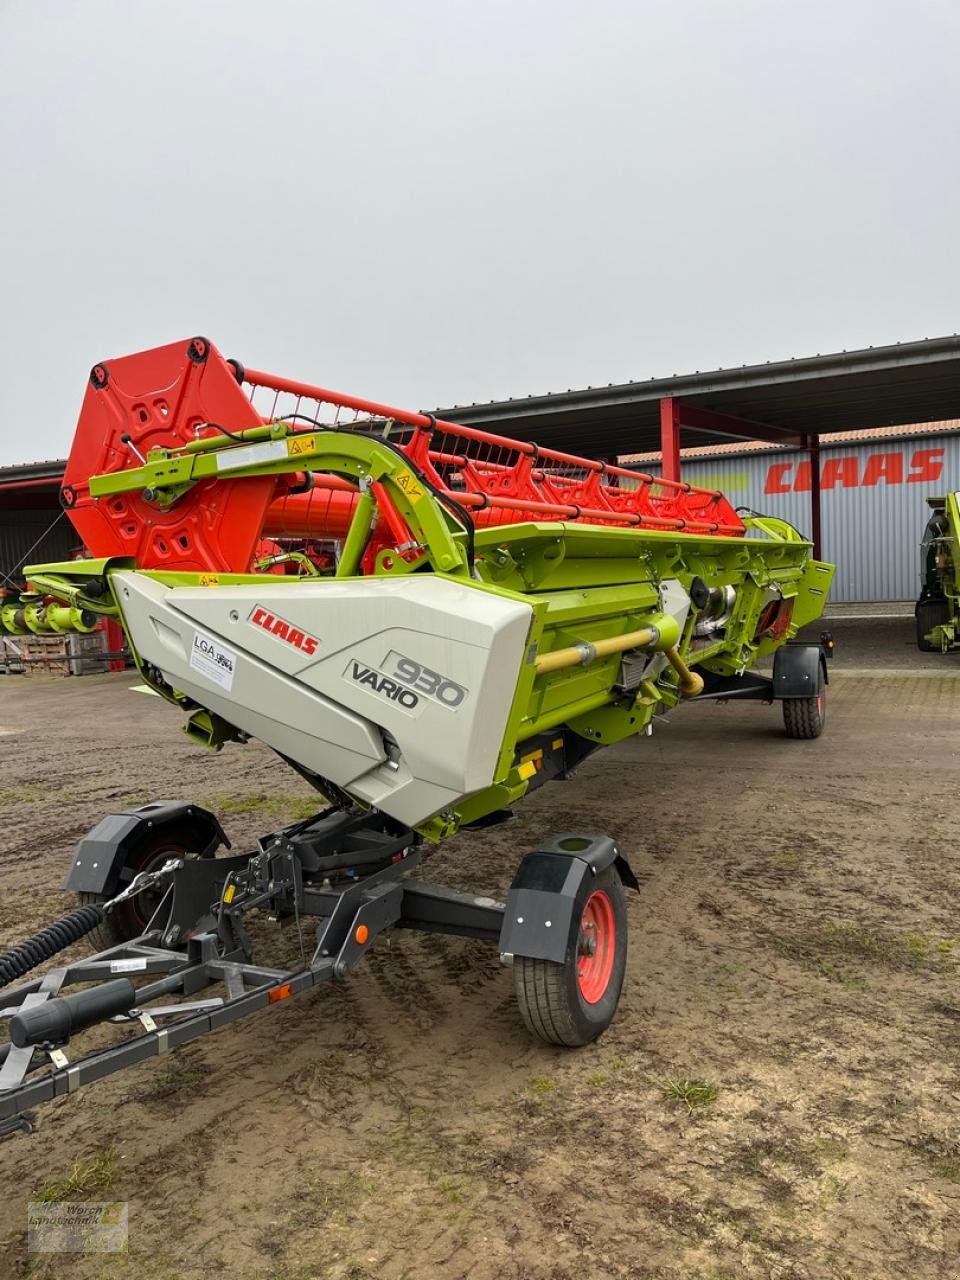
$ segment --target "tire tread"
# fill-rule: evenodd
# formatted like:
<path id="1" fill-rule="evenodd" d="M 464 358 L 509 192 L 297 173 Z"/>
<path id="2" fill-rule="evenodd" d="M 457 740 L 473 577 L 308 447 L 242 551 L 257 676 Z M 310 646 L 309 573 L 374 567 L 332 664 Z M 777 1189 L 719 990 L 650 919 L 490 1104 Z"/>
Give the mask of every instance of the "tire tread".
<path id="1" fill-rule="evenodd" d="M 814 739 L 820 736 L 823 731 L 823 722 L 818 711 L 816 698 L 786 699 L 783 704 L 784 723 L 787 736 L 794 739 Z"/>
<path id="2" fill-rule="evenodd" d="M 567 1047 L 576 1047 L 588 1042 L 601 1032 L 595 1029 L 587 1033 L 579 1026 L 570 1005 L 570 976 L 567 965 L 547 960 L 517 955 L 513 961 L 515 994 L 524 1023 L 531 1034 L 547 1043 Z M 623 891 L 619 876 L 614 868 L 610 868 L 610 882 L 622 899 Z M 623 977 L 622 970 L 617 981 L 617 1000 Z M 621 943 L 625 957 L 626 937 L 624 932 Z M 620 922 L 622 930 L 626 928 L 625 913 Z"/>

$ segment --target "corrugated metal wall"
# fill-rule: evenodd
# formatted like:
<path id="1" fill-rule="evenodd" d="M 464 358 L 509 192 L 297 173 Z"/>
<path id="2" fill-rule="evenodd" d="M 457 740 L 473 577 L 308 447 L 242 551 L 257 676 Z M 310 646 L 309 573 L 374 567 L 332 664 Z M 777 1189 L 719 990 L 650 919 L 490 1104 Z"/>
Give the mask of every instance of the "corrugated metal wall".
<path id="1" fill-rule="evenodd" d="M 891 438 L 821 447 L 823 558 L 838 566 L 830 599 L 837 602 L 873 602 L 916 599 L 919 589 L 919 541 L 929 513 L 925 498 L 960 488 L 960 434 L 939 434 L 905 439 Z M 682 460 L 682 476 L 692 483 L 722 490 L 734 504 L 786 519 L 808 537 L 810 533 L 809 466 L 806 453 L 780 450 L 744 455 Z"/>
<path id="2" fill-rule="evenodd" d="M 28 563 L 53 562 L 69 558 L 70 554 L 79 544 L 79 539 L 65 514 L 58 520 L 56 510 L 7 510 L 0 510 L 0 573 L 15 578 L 19 577 L 16 572 L 28 557 Z M 5 581 L 5 577 L 0 577 L 0 585 Z"/>

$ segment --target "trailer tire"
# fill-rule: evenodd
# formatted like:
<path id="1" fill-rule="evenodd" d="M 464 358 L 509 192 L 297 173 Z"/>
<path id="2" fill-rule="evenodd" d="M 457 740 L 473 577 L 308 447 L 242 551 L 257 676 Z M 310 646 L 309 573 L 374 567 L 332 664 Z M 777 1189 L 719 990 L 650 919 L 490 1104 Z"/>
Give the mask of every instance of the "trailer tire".
<path id="1" fill-rule="evenodd" d="M 783 717 L 786 736 L 793 739 L 816 739 L 821 735 L 824 729 L 826 717 L 826 686 L 822 664 L 819 671 L 817 694 L 811 697 L 784 699 L 782 703 Z"/>
<path id="2" fill-rule="evenodd" d="M 102 922 L 92 930 L 89 936 L 95 952 L 115 947 L 142 935 L 162 895 L 159 890 L 150 889 L 122 903 L 114 910 L 106 914 Z M 168 858 L 187 856 L 188 844 L 182 842 L 188 833 L 172 828 L 157 830 L 154 840 L 144 842 L 128 860 L 127 864 L 137 873 L 159 869 Z M 91 892 L 79 892 L 80 903 L 102 905 L 107 899 L 107 895 Z"/>
<path id="3" fill-rule="evenodd" d="M 611 865 L 596 877 L 581 914 L 580 939 L 577 952 L 564 963 L 516 955 L 513 966 L 515 993 L 523 1020 L 531 1034 L 550 1044 L 572 1047 L 582 1046 L 596 1039 L 609 1025 L 615 1014 L 623 985 L 627 953 L 627 924 L 625 891 L 616 865 Z M 581 948 L 589 945 L 595 947 L 591 954 Z"/>
<path id="4" fill-rule="evenodd" d="M 949 606 L 945 600 L 933 598 L 918 601 L 915 611 L 916 621 L 916 637 L 918 649 L 922 652 L 941 652 L 940 647 L 929 642 L 926 638 L 931 630 L 949 621 Z"/>

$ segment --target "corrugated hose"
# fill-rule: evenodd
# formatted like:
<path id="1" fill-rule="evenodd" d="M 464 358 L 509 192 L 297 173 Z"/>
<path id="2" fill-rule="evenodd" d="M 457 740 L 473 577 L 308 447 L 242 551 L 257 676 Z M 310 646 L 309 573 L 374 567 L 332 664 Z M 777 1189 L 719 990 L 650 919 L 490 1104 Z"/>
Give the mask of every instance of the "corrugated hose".
<path id="1" fill-rule="evenodd" d="M 0 955 L 0 988 L 7 985 L 74 943 L 97 927 L 105 919 L 105 911 L 101 905 L 92 903 L 81 906 Z"/>

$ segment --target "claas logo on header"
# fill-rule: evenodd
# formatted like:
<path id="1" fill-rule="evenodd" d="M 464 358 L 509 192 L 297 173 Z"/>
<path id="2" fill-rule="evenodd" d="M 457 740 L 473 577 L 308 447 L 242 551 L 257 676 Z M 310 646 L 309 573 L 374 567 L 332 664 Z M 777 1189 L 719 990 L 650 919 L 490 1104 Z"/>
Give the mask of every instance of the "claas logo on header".
<path id="1" fill-rule="evenodd" d="M 249 622 L 309 656 L 315 653 L 320 643 L 319 639 L 277 616 L 264 607 L 256 605 L 249 618 Z"/>

